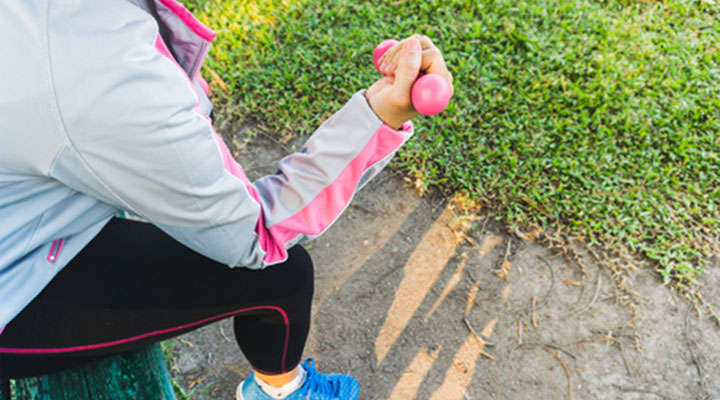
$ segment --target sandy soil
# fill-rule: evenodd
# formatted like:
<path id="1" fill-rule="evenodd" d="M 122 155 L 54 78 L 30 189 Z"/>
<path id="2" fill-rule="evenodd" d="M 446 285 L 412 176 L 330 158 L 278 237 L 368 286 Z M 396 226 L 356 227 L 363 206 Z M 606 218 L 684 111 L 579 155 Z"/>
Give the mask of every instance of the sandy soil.
<path id="1" fill-rule="evenodd" d="M 308 245 L 316 266 L 316 290 L 313 326 L 306 353 L 315 359 L 320 371 L 350 373 L 361 382 L 361 399 L 703 399 L 720 399 L 720 328 L 706 317 L 698 318 L 681 298 L 662 285 L 656 274 L 642 269 L 632 277 L 632 287 L 642 295 L 636 321 L 628 309 L 617 302 L 617 292 L 608 274 L 584 254 L 585 271 L 532 240 L 521 240 L 481 214 L 463 239 L 452 228 L 457 221 L 446 199 L 431 195 L 421 198 L 397 176 L 386 171 L 361 192 L 340 220 L 321 238 Z M 233 399 L 235 387 L 251 370 L 234 343 L 231 323 L 226 320 L 175 339 L 172 374 L 192 399 Z M 282 146 L 260 135 L 249 141 L 245 126 L 228 134 L 237 156 L 252 178 L 273 172 L 276 161 L 302 143 Z M 700 281 L 704 297 L 720 309 L 720 258 L 715 257 Z"/>

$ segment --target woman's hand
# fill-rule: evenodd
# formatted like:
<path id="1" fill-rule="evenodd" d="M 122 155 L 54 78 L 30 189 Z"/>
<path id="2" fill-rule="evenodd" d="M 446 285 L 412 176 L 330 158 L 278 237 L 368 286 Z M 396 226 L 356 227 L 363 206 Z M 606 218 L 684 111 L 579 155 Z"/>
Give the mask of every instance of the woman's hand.
<path id="1" fill-rule="evenodd" d="M 420 72 L 439 74 L 449 82 L 452 91 L 453 78 L 448 69 L 440 51 L 427 36 L 413 35 L 387 51 L 379 61 L 380 70 L 384 76 L 373 84 L 366 92 L 366 97 L 372 109 L 384 123 L 397 130 L 401 125 L 419 114 L 414 108 L 411 101 L 411 89 Z"/>

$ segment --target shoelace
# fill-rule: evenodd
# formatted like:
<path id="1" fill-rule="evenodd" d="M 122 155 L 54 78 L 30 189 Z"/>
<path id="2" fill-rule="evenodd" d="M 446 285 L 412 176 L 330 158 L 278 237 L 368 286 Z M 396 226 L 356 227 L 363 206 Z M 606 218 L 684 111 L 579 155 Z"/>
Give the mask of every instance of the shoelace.
<path id="1" fill-rule="evenodd" d="M 337 388 L 335 388 L 332 381 L 322 374 L 316 371 L 314 367 L 314 359 L 308 358 L 304 364 L 306 372 L 306 383 L 302 392 L 308 399 L 310 395 L 318 396 L 318 400 L 326 398 L 331 398 L 336 395 Z"/>

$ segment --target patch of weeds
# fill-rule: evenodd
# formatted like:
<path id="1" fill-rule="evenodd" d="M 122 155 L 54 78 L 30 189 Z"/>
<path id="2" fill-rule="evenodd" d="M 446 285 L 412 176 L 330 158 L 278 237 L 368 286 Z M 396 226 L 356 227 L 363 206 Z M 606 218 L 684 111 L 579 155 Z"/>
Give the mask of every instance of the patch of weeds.
<path id="1" fill-rule="evenodd" d="M 211 385 L 198 385 L 186 391 L 175 378 L 171 374 L 171 381 L 175 395 L 178 399 L 185 400 L 192 400 L 196 393 L 208 393 L 211 389 Z M 169 370 L 175 370 L 178 358 L 179 358 L 177 346 L 178 342 L 174 338 L 160 343 L 163 353 L 165 359 Z"/>
<path id="2" fill-rule="evenodd" d="M 226 116 L 245 116 L 263 121 L 282 138 L 307 134 L 341 106 L 357 90 L 369 86 L 377 77 L 370 58 L 375 44 L 388 37 L 401 38 L 415 32 L 429 35 L 441 48 L 456 79 L 456 95 L 446 111 L 434 117 L 416 118 L 417 136 L 405 146 L 395 164 L 428 187 L 460 192 L 490 208 L 511 227 L 537 226 L 546 231 L 562 232 L 614 254 L 639 256 L 653 264 L 666 284 L 690 291 L 707 258 L 720 248 L 720 39 L 719 6 L 705 2 L 682 0 L 661 2 L 529 0 L 430 0 L 426 1 L 276 0 L 247 1 L 195 0 L 193 7 L 203 21 L 216 28 L 220 34 L 206 66 L 205 76 L 215 76 L 215 99 Z"/>
<path id="3" fill-rule="evenodd" d="M 177 344 L 176 340 L 172 339 L 160 342 L 160 343 L 164 358 L 166 361 L 168 370 L 171 371 L 175 370 L 178 358 L 177 350 L 176 348 Z M 179 399 L 185 400 L 189 400 L 191 398 L 189 396 L 171 374 L 171 380 L 175 396 Z"/>

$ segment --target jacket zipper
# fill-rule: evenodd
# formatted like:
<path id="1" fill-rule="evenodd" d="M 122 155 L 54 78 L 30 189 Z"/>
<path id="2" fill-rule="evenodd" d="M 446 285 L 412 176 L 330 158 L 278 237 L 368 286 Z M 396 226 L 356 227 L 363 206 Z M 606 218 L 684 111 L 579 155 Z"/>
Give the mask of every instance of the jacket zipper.
<path id="1" fill-rule="evenodd" d="M 56 262 L 65 241 L 65 238 L 61 238 L 63 239 L 53 241 L 49 252 L 46 260 L 54 264 Z"/>

